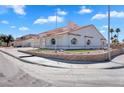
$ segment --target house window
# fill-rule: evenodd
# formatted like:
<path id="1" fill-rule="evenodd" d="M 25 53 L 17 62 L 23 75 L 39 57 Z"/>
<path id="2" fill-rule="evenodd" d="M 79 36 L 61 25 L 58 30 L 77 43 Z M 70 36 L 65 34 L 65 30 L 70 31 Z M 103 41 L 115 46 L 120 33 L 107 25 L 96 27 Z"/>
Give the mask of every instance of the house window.
<path id="1" fill-rule="evenodd" d="M 102 44 L 104 45 L 105 43 L 103 40 Z"/>
<path id="2" fill-rule="evenodd" d="M 87 40 L 87 45 L 90 45 L 91 44 L 91 40 Z"/>
<path id="3" fill-rule="evenodd" d="M 51 39 L 51 44 L 54 45 L 56 44 L 56 40 L 54 39 L 55 38 Z"/>
<path id="4" fill-rule="evenodd" d="M 77 44 L 77 40 L 78 39 L 74 38 L 71 40 L 71 44 Z"/>

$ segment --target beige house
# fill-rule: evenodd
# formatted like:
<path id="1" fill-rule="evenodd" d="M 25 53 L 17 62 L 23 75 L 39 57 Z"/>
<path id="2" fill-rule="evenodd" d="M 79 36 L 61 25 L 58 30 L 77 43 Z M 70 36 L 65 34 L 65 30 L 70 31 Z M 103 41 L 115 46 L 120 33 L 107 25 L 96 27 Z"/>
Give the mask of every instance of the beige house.
<path id="1" fill-rule="evenodd" d="M 92 49 L 105 48 L 107 47 L 107 43 L 105 38 L 97 29 L 94 25 L 80 26 L 79 26 L 76 24 L 72 22 L 70 22 L 67 26 L 59 28 L 49 31 L 42 33 L 39 34 L 40 38 L 40 48 L 58 49 Z"/>
<path id="2" fill-rule="evenodd" d="M 38 47 L 39 49 L 40 45 L 40 40 L 39 42 L 40 39 L 38 35 L 30 34 L 28 35 L 27 35 L 17 38 L 14 42 L 14 46 L 17 47 Z"/>

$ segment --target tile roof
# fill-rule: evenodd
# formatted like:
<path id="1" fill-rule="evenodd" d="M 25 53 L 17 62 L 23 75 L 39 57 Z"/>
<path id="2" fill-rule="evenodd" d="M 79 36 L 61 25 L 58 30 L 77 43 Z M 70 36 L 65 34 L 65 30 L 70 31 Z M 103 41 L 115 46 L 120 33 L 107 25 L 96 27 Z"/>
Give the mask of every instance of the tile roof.
<path id="1" fill-rule="evenodd" d="M 95 26 L 91 24 L 92 25 L 80 26 L 79 26 L 73 22 L 69 22 L 67 26 L 54 29 L 55 30 L 50 30 L 39 34 L 37 35 L 35 34 L 31 34 L 20 37 L 15 40 L 17 41 L 21 41 L 25 40 L 32 39 L 36 40 L 39 39 L 39 36 L 44 36 L 48 37 L 49 36 L 53 36 L 60 35 L 68 33 L 68 34 L 74 31 L 77 31 L 81 29 L 92 29 L 93 26 L 96 30 L 97 30 L 100 35 L 104 37 L 96 28 Z"/>
<path id="2" fill-rule="evenodd" d="M 75 30 L 81 27 L 79 26 L 73 22 L 69 22 L 67 26 L 59 28 L 53 29 L 55 30 L 50 30 L 46 32 L 40 33 L 40 35 L 49 36 L 62 33 L 69 32 L 73 30 Z"/>
<path id="3" fill-rule="evenodd" d="M 73 22 L 70 22 L 67 26 L 59 28 L 53 29 L 55 30 L 50 30 L 46 32 L 42 33 L 39 34 L 42 36 L 47 36 L 45 37 L 52 36 L 60 35 L 68 33 L 69 35 L 70 32 L 77 31 L 81 29 L 92 29 L 92 28 L 96 29 L 96 30 L 103 38 L 104 39 L 106 40 L 104 36 L 100 33 L 96 27 L 92 24 L 84 26 L 79 26 Z"/>
<path id="4" fill-rule="evenodd" d="M 16 39 L 17 41 L 30 39 L 33 38 L 35 38 L 33 39 L 40 37 L 38 35 L 34 34 L 30 34 L 17 38 Z"/>

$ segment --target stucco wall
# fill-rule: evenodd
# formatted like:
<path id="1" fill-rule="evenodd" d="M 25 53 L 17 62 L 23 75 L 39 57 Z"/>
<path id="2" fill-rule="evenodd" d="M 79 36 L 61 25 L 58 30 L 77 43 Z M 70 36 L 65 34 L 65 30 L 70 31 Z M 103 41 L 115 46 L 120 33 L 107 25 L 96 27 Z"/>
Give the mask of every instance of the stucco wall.
<path id="1" fill-rule="evenodd" d="M 102 44 L 101 41 L 101 39 L 105 38 L 99 33 L 101 32 L 98 32 L 96 28 L 93 26 L 91 26 L 91 27 L 83 29 L 77 30 L 79 31 L 75 31 L 72 33 L 79 34 L 82 36 L 79 38 L 79 42 L 81 42 L 77 44 L 79 44 L 79 46 L 83 45 L 87 47 L 100 48 L 101 48 Z M 88 46 L 86 43 L 88 39 L 91 40 L 91 44 Z M 90 36 L 94 38 L 89 38 L 84 36 Z M 106 46 L 106 40 L 103 41 L 105 42 L 104 46 Z"/>
<path id="2" fill-rule="evenodd" d="M 65 35 L 60 35 L 51 37 L 47 37 L 46 40 L 45 46 L 47 46 L 44 48 L 56 49 L 54 48 L 61 49 L 67 49 L 68 47 L 68 42 L 69 44 L 68 39 L 68 38 L 67 34 L 63 34 Z M 54 45 L 51 44 L 51 39 L 53 39 L 53 37 L 56 41 L 56 44 Z"/>
<path id="3" fill-rule="evenodd" d="M 40 48 L 40 40 L 33 40 L 31 44 L 31 47 L 38 48 Z"/>

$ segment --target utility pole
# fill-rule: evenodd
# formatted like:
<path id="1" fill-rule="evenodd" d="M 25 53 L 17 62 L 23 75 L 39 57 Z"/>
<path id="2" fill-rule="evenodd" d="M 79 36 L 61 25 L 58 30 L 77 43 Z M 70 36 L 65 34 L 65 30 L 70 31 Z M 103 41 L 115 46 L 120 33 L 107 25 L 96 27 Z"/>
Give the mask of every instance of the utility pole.
<path id="1" fill-rule="evenodd" d="M 56 30 L 58 25 L 57 22 L 58 22 L 57 15 L 57 10 L 55 11 L 56 21 Z"/>
<path id="2" fill-rule="evenodd" d="M 58 22 L 57 15 L 57 8 L 55 12 L 56 20 L 56 28 L 55 26 L 56 30 L 58 25 L 57 22 Z M 55 38 L 55 52 L 58 52 L 56 51 L 57 47 L 57 40 Z"/>
<path id="3" fill-rule="evenodd" d="M 111 54 L 110 41 L 110 5 L 108 5 L 108 59 L 110 62 L 111 58 Z"/>

